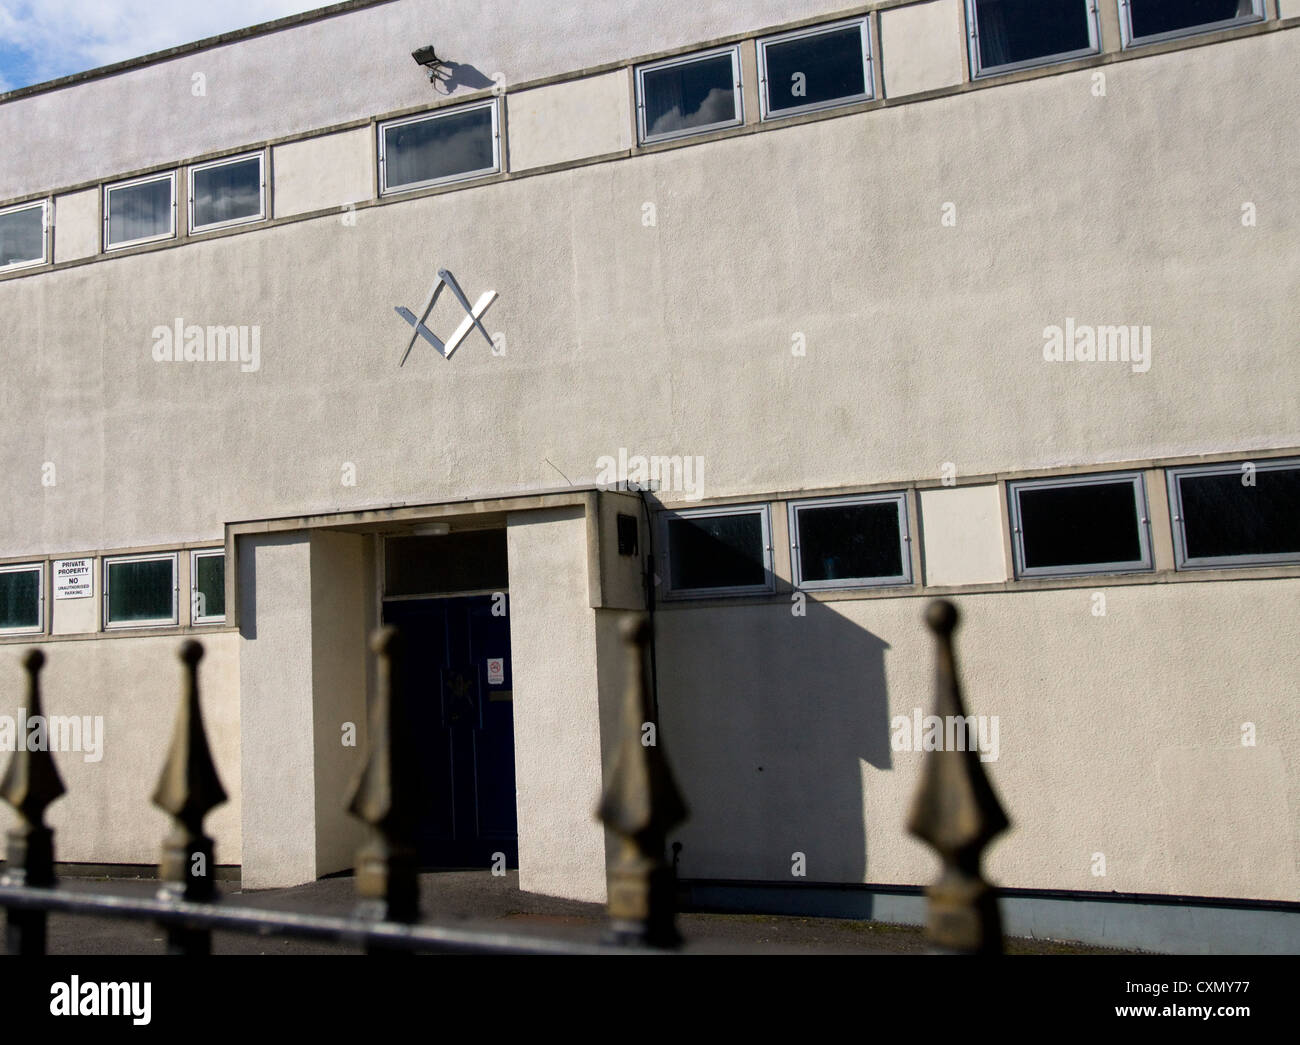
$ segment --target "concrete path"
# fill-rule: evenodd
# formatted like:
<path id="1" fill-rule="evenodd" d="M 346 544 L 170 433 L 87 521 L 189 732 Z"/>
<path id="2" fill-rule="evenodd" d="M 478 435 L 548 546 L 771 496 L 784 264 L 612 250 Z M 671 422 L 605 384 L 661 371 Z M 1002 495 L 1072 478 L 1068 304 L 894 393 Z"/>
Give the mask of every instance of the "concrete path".
<path id="1" fill-rule="evenodd" d="M 752 948 L 790 953 L 922 953 L 926 947 L 920 929 L 866 921 L 762 915 L 685 913 L 678 917 L 678 928 L 694 950 L 730 952 Z M 485 871 L 422 873 L 420 887 L 425 921 L 489 925 L 540 934 L 575 932 L 590 935 L 602 926 L 605 910 L 599 905 L 546 897 L 519 891 L 517 871 L 497 878 Z M 164 934 L 151 923 L 58 915 L 50 917 L 49 953 L 69 955 L 159 954 Z M 241 892 L 226 885 L 222 899 L 232 905 L 339 915 L 350 913 L 355 903 L 354 883 L 350 873 L 295 888 Z M 221 933 L 214 935 L 214 954 L 348 954 L 345 948 L 302 940 Z M 1010 953 L 1118 953 L 1084 945 L 1013 939 L 1007 942 Z M 98 879 L 107 886 L 152 895 L 157 882 L 143 879 Z M 77 879 L 79 888 L 93 888 L 93 880 Z"/>

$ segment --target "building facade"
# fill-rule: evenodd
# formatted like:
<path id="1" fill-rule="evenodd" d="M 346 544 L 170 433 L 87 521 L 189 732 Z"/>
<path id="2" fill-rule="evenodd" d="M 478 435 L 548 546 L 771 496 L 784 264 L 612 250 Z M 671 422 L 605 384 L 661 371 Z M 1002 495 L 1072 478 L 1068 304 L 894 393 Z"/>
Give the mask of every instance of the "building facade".
<path id="1" fill-rule="evenodd" d="M 549 5 L 353 2 L 0 97 L 0 339 L 4 347 L 0 596 L 0 684 L 21 738 L 22 652 L 44 648 L 46 712 L 80 719 L 81 747 L 56 756 L 70 793 L 50 810 L 63 862 L 152 864 L 167 820 L 147 804 L 173 723 L 181 637 L 202 639 L 205 715 L 229 802 L 208 818 L 218 855 L 251 888 L 298 884 L 350 866 L 361 828 L 342 808 L 365 741 L 369 630 L 386 619 L 407 631 L 427 794 L 420 847 L 431 866 L 517 862 L 523 889 L 586 900 L 604 899 L 605 837 L 592 815 L 614 738 L 623 672 L 618 617 L 654 605 L 657 724 L 692 813 L 674 837 L 681 878 L 823 894 L 924 885 L 936 860 L 902 827 L 926 746 L 946 742 L 927 721 L 933 657 L 920 615 L 931 596 L 953 598 L 972 732 L 1014 825 L 989 851 L 988 877 L 1045 904 L 1131 893 L 1153 928 L 1136 942 L 1181 944 L 1161 898 L 1219 912 L 1219 938 L 1294 948 L 1300 879 L 1296 613 L 1300 606 L 1300 362 L 1297 358 L 1300 2 L 1283 0 L 1201 5 L 1134 0 L 1025 5 L 979 0 Z"/>

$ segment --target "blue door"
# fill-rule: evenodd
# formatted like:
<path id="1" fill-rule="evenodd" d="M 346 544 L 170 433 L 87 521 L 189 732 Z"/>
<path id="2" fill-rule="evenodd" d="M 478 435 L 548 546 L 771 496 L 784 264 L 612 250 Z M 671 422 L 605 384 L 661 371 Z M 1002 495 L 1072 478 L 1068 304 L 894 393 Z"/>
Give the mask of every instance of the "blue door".
<path id="1" fill-rule="evenodd" d="M 400 669 L 417 750 L 422 801 L 417 846 L 422 867 L 484 868 L 504 857 L 507 866 L 516 867 L 518 858 L 509 628 L 501 598 L 487 595 L 468 596 L 390 601 L 384 603 L 384 621 L 399 628 L 405 650 Z"/>

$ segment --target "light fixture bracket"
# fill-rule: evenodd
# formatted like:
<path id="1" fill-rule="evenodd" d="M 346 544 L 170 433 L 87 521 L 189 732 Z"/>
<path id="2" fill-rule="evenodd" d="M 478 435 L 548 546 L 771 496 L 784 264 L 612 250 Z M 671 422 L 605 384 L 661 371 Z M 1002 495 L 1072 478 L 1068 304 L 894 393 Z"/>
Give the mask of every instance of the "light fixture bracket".
<path id="1" fill-rule="evenodd" d="M 427 70 L 431 82 L 435 81 L 438 68 L 444 62 L 436 54 L 433 44 L 417 49 L 411 53 L 414 61 L 419 65 Z"/>

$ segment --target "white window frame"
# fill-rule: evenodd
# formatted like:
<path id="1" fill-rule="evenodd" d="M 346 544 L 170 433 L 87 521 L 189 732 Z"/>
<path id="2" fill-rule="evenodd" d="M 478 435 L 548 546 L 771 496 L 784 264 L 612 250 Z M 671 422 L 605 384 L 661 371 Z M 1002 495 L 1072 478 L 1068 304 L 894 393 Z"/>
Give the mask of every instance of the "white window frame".
<path id="1" fill-rule="evenodd" d="M 977 10 L 979 0 L 965 0 L 970 59 L 971 79 L 994 76 L 1023 69 L 1040 67 L 1095 55 L 1100 53 L 1100 41 L 1098 0 L 1075 0 L 1085 7 L 1090 44 L 1087 48 L 992 66 L 983 67 L 980 57 Z"/>
<path id="2" fill-rule="evenodd" d="M 1128 471 L 1075 476 L 1068 476 L 1008 481 L 1007 492 L 1015 574 L 1016 578 L 1083 576 L 1101 574 L 1117 574 L 1149 572 L 1153 569 L 1150 517 L 1143 473 L 1139 471 Z M 1041 567 L 1025 567 L 1024 546 L 1019 494 L 1021 490 L 1115 484 L 1124 481 L 1134 484 L 1134 502 L 1138 527 L 1140 558 L 1132 561 Z"/>
<path id="3" fill-rule="evenodd" d="M 1132 32 L 1130 0 L 1117 0 L 1123 49 L 1169 40 L 1178 39 L 1186 37 L 1249 24 L 1266 19 L 1267 15 L 1264 9 L 1264 0 L 1251 0 L 1252 13 L 1248 15 L 1195 26 L 1180 30 L 1140 37 L 1134 37 Z"/>
<path id="4" fill-rule="evenodd" d="M 1189 558 L 1186 552 L 1184 517 L 1179 479 L 1186 476 L 1228 475 L 1241 476 L 1243 460 L 1206 465 L 1173 467 L 1166 470 L 1166 475 L 1176 569 L 1183 570 L 1278 565 L 1292 565 L 1300 563 L 1300 553 L 1231 555 L 1209 556 Z M 1276 470 L 1300 470 L 1300 458 L 1251 461 L 1256 472 Z"/>
<path id="5" fill-rule="evenodd" d="M 638 143 L 644 145 L 679 139 L 743 125 L 744 120 L 742 72 L 738 44 L 726 46 L 640 65 L 635 68 L 635 85 Z M 734 119 L 706 125 L 653 135 L 649 135 L 646 126 L 645 91 L 644 74 L 677 66 L 690 64 L 727 54 L 731 58 L 732 68 Z"/>
<path id="6" fill-rule="evenodd" d="M 142 628 L 173 627 L 178 624 L 178 599 L 179 593 L 178 554 L 174 552 L 104 557 L 102 563 L 102 609 L 103 629 L 108 630 Z M 170 560 L 172 564 L 172 608 L 170 618 L 157 618 L 139 621 L 111 622 L 109 616 L 111 581 L 111 565 L 160 560 Z"/>
<path id="7" fill-rule="evenodd" d="M 162 241 L 175 238 L 177 227 L 177 171 L 174 170 L 159 174 L 152 174 L 119 182 L 103 185 L 103 243 L 105 252 L 122 249 L 138 245 Z M 110 243 L 111 194 L 117 190 L 151 182 L 169 180 L 171 188 L 171 213 L 170 228 L 168 232 L 116 243 Z"/>
<path id="8" fill-rule="evenodd" d="M 863 16 L 761 38 L 757 42 L 760 117 L 763 121 L 780 119 L 808 112 L 820 111 L 872 100 L 874 96 L 874 76 L 869 15 Z M 865 92 L 828 101 L 784 108 L 776 112 L 770 112 L 767 70 L 767 48 L 794 40 L 810 38 L 856 26 L 859 30 L 863 65 Z"/>
<path id="9" fill-rule="evenodd" d="M 771 535 L 770 506 L 765 502 L 660 512 L 659 521 L 660 551 L 666 599 L 708 598 L 743 595 L 768 594 L 774 591 L 773 552 Z M 672 588 L 671 549 L 669 526 L 671 521 L 699 517 L 714 517 L 756 514 L 760 516 L 763 547 L 763 565 L 766 581 L 760 585 L 676 589 Z"/>
<path id="10" fill-rule="evenodd" d="M 0 628 L 0 636 L 7 636 L 41 634 L 45 633 L 46 607 L 46 564 L 42 561 L 38 562 L 14 563 L 0 565 L 0 573 L 36 572 L 38 576 L 38 624 L 34 627 Z"/>
<path id="11" fill-rule="evenodd" d="M 0 208 L 0 215 L 19 212 L 40 207 L 42 212 L 42 253 L 39 259 L 20 261 L 0 266 L 0 274 L 23 269 L 48 264 L 50 255 L 50 235 L 52 205 L 50 198 L 28 202 L 11 206 Z"/>
<path id="12" fill-rule="evenodd" d="M 190 233 L 201 233 L 248 224 L 265 220 L 266 216 L 266 192 L 267 184 L 265 151 L 263 150 L 190 166 L 187 171 L 188 196 L 187 200 L 188 216 L 188 229 Z M 256 215 L 197 226 L 195 222 L 195 177 L 197 173 L 219 167 L 256 159 L 258 163 L 260 190 L 260 198 L 259 209 Z"/>
<path id="13" fill-rule="evenodd" d="M 792 578 L 794 587 L 801 590 L 820 590 L 850 588 L 866 588 L 908 585 L 912 583 L 911 556 L 910 552 L 911 538 L 908 528 L 908 514 L 907 495 L 904 490 L 863 496 L 829 497 L 788 502 L 788 515 Z M 799 551 L 800 544 L 798 511 L 809 508 L 836 507 L 880 503 L 893 503 L 897 505 L 899 524 L 899 544 L 902 573 L 885 577 L 836 579 L 832 580 L 806 581 L 802 578 L 802 567 Z"/>
<path id="14" fill-rule="evenodd" d="M 412 116 L 380 122 L 377 126 L 377 138 L 380 196 L 389 196 L 434 186 L 450 184 L 480 178 L 499 173 L 502 169 L 501 156 L 500 119 L 498 99 L 494 97 L 480 102 L 441 109 Z M 386 132 L 390 128 L 464 114 L 482 108 L 490 109 L 493 159 L 491 167 L 397 186 L 389 186 L 387 182 L 386 158 Z"/>
<path id="15" fill-rule="evenodd" d="M 197 611 L 197 602 L 196 597 L 199 593 L 197 583 L 197 568 L 199 559 L 220 556 L 224 559 L 226 549 L 222 546 L 212 548 L 196 549 L 191 551 L 190 572 L 190 616 L 191 626 L 206 625 L 225 623 L 226 617 L 225 613 L 218 615 L 199 615 Z M 223 564 L 223 589 L 225 588 L 224 573 L 224 561 Z"/>

